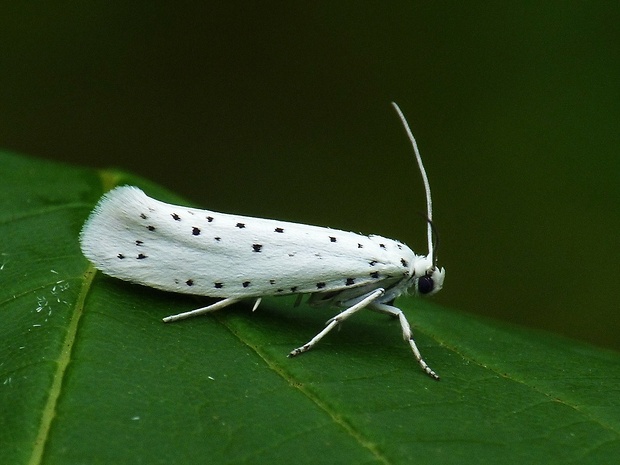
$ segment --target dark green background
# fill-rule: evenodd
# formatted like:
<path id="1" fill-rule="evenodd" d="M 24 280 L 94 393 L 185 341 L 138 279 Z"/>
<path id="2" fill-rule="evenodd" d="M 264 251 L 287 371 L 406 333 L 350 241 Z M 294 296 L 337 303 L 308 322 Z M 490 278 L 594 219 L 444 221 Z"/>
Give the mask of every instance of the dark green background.
<path id="1" fill-rule="evenodd" d="M 14 2 L 0 5 L 0 147 L 40 157 L 99 167 L 117 166 L 153 179 L 204 207 L 222 211 L 278 218 L 384 235 L 406 241 L 414 250 L 425 253 L 425 224 L 415 213 L 424 210 L 423 188 L 407 141 L 389 102 L 396 99 L 407 115 L 427 166 L 434 195 L 436 224 L 441 236 L 440 263 L 447 268 L 446 288 L 435 298 L 439 303 L 620 348 L 618 307 L 620 171 L 619 141 L 620 7 L 617 2 L 394 2 L 83 2 Z"/>

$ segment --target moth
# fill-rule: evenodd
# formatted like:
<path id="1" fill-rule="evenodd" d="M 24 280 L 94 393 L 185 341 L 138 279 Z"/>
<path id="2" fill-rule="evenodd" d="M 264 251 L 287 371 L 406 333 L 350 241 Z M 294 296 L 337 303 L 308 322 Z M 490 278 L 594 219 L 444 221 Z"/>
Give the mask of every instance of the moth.
<path id="1" fill-rule="evenodd" d="M 334 328 L 357 312 L 365 308 L 398 318 L 403 334 L 421 368 L 434 379 L 440 378 L 424 361 L 415 343 L 410 326 L 402 310 L 394 305 L 394 299 L 406 293 L 433 295 L 442 288 L 446 270 L 436 266 L 436 251 L 433 242 L 432 205 L 430 187 L 415 139 L 399 107 L 393 104 L 411 142 L 426 190 L 428 255 L 418 255 L 402 242 L 375 235 L 366 235 L 298 223 L 228 214 L 168 204 L 149 197 L 137 187 L 123 186 L 115 188 L 102 197 L 85 223 L 80 235 L 81 251 L 98 270 L 112 277 L 166 291 L 220 298 L 217 302 L 205 307 L 166 317 L 166 323 L 219 310 L 244 299 L 255 299 L 254 311 L 263 297 L 293 294 L 310 294 L 309 304 L 342 307 L 343 311 L 326 322 L 325 328 L 305 344 L 291 351 L 288 356 L 293 357 L 309 350 Z"/>

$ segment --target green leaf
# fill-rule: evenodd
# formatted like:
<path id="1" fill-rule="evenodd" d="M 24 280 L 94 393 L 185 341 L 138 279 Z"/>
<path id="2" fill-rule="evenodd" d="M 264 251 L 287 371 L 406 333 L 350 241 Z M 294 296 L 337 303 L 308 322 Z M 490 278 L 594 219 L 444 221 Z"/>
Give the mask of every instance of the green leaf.
<path id="1" fill-rule="evenodd" d="M 307 354 L 288 360 L 286 353 L 311 338 L 337 310 L 294 305 L 294 298 L 269 299 L 253 314 L 250 305 L 238 305 L 212 315 L 167 325 L 160 318 L 204 305 L 209 299 L 174 295 L 112 279 L 94 271 L 79 250 L 77 238 L 83 222 L 103 191 L 119 183 L 135 183 L 163 201 L 182 201 L 159 187 L 122 173 L 101 172 L 40 161 L 5 153 L 0 155 L 0 313 L 0 464 L 121 464 L 268 463 L 272 464 L 435 463 L 613 463 L 620 455 L 620 359 L 619 355 L 545 333 L 498 324 L 408 297 L 398 301 L 415 327 L 416 339 L 426 360 L 443 378 L 437 383 L 421 372 L 401 338 L 398 321 L 370 312 L 358 314 Z"/>

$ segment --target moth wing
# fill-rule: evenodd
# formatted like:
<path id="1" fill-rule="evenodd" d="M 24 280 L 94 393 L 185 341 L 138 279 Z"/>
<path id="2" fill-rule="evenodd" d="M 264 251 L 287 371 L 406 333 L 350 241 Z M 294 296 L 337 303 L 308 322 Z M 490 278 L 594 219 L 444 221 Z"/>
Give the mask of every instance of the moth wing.
<path id="1" fill-rule="evenodd" d="M 413 252 L 405 246 L 389 239 L 343 231 L 282 221 L 232 215 L 168 204 L 149 198 L 139 188 L 124 186 L 111 191 L 103 197 L 85 224 L 80 237 L 83 253 L 99 270 L 113 277 L 167 291 L 216 297 L 247 297 L 299 293 L 324 292 L 360 286 L 407 275 L 407 268 L 400 262 L 409 260 Z"/>

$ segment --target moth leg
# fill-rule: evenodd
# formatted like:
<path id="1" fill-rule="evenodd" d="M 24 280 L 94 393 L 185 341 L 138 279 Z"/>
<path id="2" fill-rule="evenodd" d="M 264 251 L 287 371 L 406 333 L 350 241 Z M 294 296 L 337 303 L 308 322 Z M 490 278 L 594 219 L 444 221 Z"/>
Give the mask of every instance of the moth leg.
<path id="1" fill-rule="evenodd" d="M 298 307 L 301 304 L 304 294 L 297 294 L 296 301 L 295 299 L 294 307 Z"/>
<path id="2" fill-rule="evenodd" d="M 428 365 L 423 359 L 419 350 L 414 340 L 410 325 L 401 309 L 393 306 L 379 303 L 374 303 L 369 307 L 373 310 L 385 313 L 392 316 L 398 317 L 402 330 L 403 338 L 408 341 L 415 358 L 422 369 L 426 373 L 434 379 L 439 380 L 440 378 Z"/>
<path id="3" fill-rule="evenodd" d="M 225 298 L 211 305 L 186 312 L 170 316 L 163 318 L 163 321 L 167 323 L 176 321 L 191 317 L 200 315 L 221 309 L 237 302 L 242 299 L 236 298 Z"/>
<path id="4" fill-rule="evenodd" d="M 336 316 L 327 321 L 325 328 L 304 345 L 295 349 L 288 354 L 289 357 L 293 357 L 309 350 L 315 345 L 336 326 L 349 317 L 358 311 L 364 308 L 380 297 L 384 294 L 385 290 L 381 288 L 375 290 L 359 302 L 345 310 Z"/>

